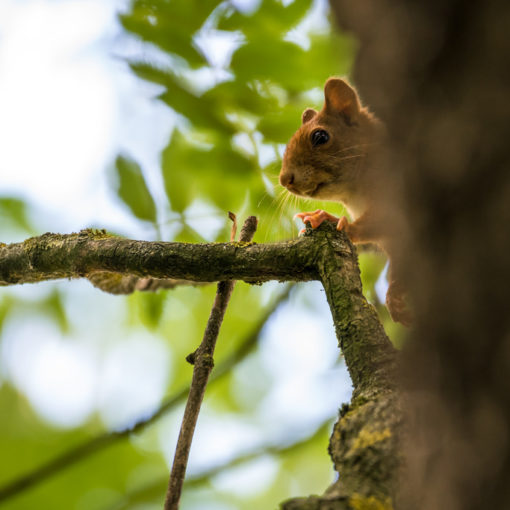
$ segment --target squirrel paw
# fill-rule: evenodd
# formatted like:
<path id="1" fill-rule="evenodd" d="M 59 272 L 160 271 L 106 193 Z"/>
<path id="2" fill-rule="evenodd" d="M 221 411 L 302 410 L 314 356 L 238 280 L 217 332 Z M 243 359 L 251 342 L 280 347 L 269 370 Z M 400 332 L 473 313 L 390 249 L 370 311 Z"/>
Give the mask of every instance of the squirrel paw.
<path id="1" fill-rule="evenodd" d="M 340 219 L 332 215 L 325 211 L 319 209 L 312 212 L 305 212 L 297 213 L 293 218 L 299 218 L 305 223 L 309 222 L 312 228 L 316 228 L 320 226 L 324 221 L 332 221 L 339 224 L 344 218 Z M 342 229 L 337 227 L 338 231 Z"/>
<path id="2" fill-rule="evenodd" d="M 342 216 L 338 221 L 336 229 L 339 231 L 345 230 L 347 233 L 348 229 L 349 223 L 348 219 L 344 216 Z"/>
<path id="3" fill-rule="evenodd" d="M 399 283 L 394 281 L 390 282 L 386 297 L 386 305 L 391 317 L 394 322 L 399 322 L 405 326 L 410 327 L 414 321 L 414 317 L 408 305 L 406 298 L 406 294 Z"/>

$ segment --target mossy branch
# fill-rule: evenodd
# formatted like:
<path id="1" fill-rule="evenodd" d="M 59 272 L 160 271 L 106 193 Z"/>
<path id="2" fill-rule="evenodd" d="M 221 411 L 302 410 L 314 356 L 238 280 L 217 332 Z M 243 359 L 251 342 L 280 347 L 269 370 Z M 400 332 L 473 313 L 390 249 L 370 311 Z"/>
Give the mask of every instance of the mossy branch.
<path id="1" fill-rule="evenodd" d="M 89 277 L 100 271 L 162 279 L 179 279 L 202 282 L 241 280 L 251 283 L 260 283 L 271 280 L 286 281 L 321 280 L 326 291 L 335 324 L 337 335 L 351 375 L 355 391 L 385 387 L 392 378 L 387 369 L 393 357 L 393 349 L 380 324 L 375 310 L 363 297 L 355 249 L 345 236 L 326 223 L 316 230 L 307 230 L 304 236 L 292 241 L 271 244 L 239 243 L 215 243 L 201 244 L 137 241 L 111 236 L 102 231 L 84 230 L 79 233 L 65 235 L 48 233 L 19 243 L 0 246 L 0 286 L 65 278 Z"/>
<path id="2" fill-rule="evenodd" d="M 201 244 L 137 241 L 106 235 L 100 231 L 84 230 L 79 233 L 65 235 L 48 233 L 19 243 L 0 245 L 0 285 L 31 283 L 47 280 L 86 277 L 97 271 L 105 271 L 142 277 L 179 279 L 204 282 L 239 280 L 255 283 L 272 280 L 287 281 L 303 281 L 319 279 L 310 253 L 314 251 L 313 241 L 307 237 L 284 243 L 266 244 L 244 243 L 215 243 Z"/>
<path id="3" fill-rule="evenodd" d="M 315 230 L 307 229 L 304 236 L 292 241 L 270 244 L 230 243 L 193 244 L 135 241 L 110 236 L 102 232 L 87 230 L 71 235 L 48 234 L 11 245 L 0 245 L 0 286 L 64 278 L 89 277 L 99 270 L 141 278 L 178 279 L 201 282 L 240 280 L 250 283 L 260 283 L 271 280 L 288 281 L 320 280 L 325 288 L 339 343 L 352 379 L 354 390 L 351 403 L 343 407 L 331 439 L 330 453 L 340 477 L 322 496 L 292 500 L 282 505 L 284 509 L 325 508 L 336 509 L 364 507 L 363 502 L 376 504 L 378 508 L 391 509 L 394 501 L 396 476 L 399 468 L 398 437 L 401 419 L 399 397 L 394 385 L 397 354 L 384 332 L 375 310 L 363 297 L 355 249 L 344 234 L 336 231 L 333 225 L 325 224 Z"/>

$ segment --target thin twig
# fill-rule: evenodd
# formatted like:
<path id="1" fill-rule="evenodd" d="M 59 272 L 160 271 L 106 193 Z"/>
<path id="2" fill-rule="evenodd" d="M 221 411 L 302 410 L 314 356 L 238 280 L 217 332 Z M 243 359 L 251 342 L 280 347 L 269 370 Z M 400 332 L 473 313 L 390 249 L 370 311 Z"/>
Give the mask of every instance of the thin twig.
<path id="1" fill-rule="evenodd" d="M 213 355 L 221 324 L 235 284 L 234 280 L 219 282 L 214 302 L 201 344 L 195 352 L 187 358 L 194 366 L 191 387 L 185 409 L 178 440 L 164 506 L 164 510 L 178 510 L 192 440 L 195 428 L 208 379 L 214 365 Z M 240 242 L 250 242 L 255 232 L 257 224 L 256 218 L 251 216 L 244 223 L 240 236 Z M 234 228 L 236 228 L 236 221 L 234 220 Z"/>
<path id="2" fill-rule="evenodd" d="M 189 387 L 185 387 L 172 396 L 165 400 L 155 413 L 149 417 L 139 421 L 133 426 L 119 431 L 107 432 L 85 441 L 81 444 L 66 451 L 31 471 L 12 481 L 0 488 L 0 504 L 24 491 L 32 488 L 57 475 L 64 470 L 84 460 L 95 453 L 101 451 L 118 442 L 129 437 L 134 433 L 140 432 L 177 406 L 189 393 Z M 278 297 L 274 303 L 263 315 L 257 324 L 236 349 L 217 366 L 210 378 L 210 383 L 220 379 L 230 372 L 230 370 L 246 357 L 256 345 L 261 332 L 268 319 L 272 316 L 282 303 L 286 301 L 294 284 L 290 284 Z"/>

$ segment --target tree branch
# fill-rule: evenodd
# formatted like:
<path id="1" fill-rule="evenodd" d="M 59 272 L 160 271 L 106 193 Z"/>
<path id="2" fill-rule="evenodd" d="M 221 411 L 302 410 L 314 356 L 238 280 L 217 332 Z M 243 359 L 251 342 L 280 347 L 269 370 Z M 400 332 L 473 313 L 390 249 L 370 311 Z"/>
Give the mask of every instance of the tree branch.
<path id="1" fill-rule="evenodd" d="M 350 243 L 346 245 L 342 238 L 327 230 L 317 263 L 320 278 L 325 290 L 332 314 L 340 348 L 345 358 L 354 387 L 353 399 L 361 396 L 366 398 L 375 393 L 393 388 L 395 384 L 396 352 L 388 338 L 378 317 L 376 309 L 368 303 L 363 295 L 356 250 Z"/>
<path id="2" fill-rule="evenodd" d="M 316 230 L 307 229 L 303 237 L 289 242 L 259 245 L 248 243 L 189 244 L 134 241 L 116 238 L 88 230 L 66 236 L 49 234 L 20 243 L 0 246 L 0 284 L 5 285 L 61 278 L 85 277 L 95 271 L 106 271 L 152 278 L 172 278 L 202 281 L 242 280 L 253 283 L 271 280 L 290 281 L 322 280 L 333 317 L 336 331 L 354 387 L 352 402 L 344 406 L 330 442 L 330 453 L 340 477 L 322 496 L 291 500 L 283 504 L 284 510 L 301 509 L 364 507 L 390 508 L 394 500 L 396 475 L 399 467 L 398 435 L 401 421 L 400 404 L 394 384 L 397 354 L 385 334 L 374 309 L 363 297 L 355 249 L 344 234 L 336 231 L 333 225 L 324 224 Z"/>
<path id="3" fill-rule="evenodd" d="M 303 238 L 283 243 L 267 244 L 243 243 L 216 243 L 202 244 L 136 241 L 115 237 L 99 232 L 84 230 L 77 234 L 47 234 L 9 245 L 0 245 L 0 285 L 9 285 L 57 279 L 85 277 L 96 271 L 105 271 L 142 277 L 182 279 L 203 282 L 238 280 L 255 283 L 273 280 L 286 281 L 305 281 L 319 278 L 310 254 L 315 251 L 313 239 Z"/>
<path id="4" fill-rule="evenodd" d="M 402 420 L 398 393 L 395 387 L 397 363 L 397 353 L 385 333 L 374 307 L 367 302 L 362 293 L 362 288 L 355 247 L 335 232 L 334 226 L 323 227 L 320 237 L 309 231 L 305 234 L 319 237 L 320 248 L 317 252 L 316 264 L 331 310 L 337 335 L 354 387 L 351 403 L 343 406 L 331 437 L 329 451 L 339 476 L 336 482 L 328 488 L 324 495 L 292 499 L 282 504 L 282 510 L 348 510 L 354 508 L 373 508 L 390 509 L 394 507 L 398 471 L 400 463 L 399 434 Z"/>
<path id="5" fill-rule="evenodd" d="M 194 366 L 191 386 L 186 405 L 178 439 L 164 506 L 164 510 L 174 510 L 178 509 L 193 437 L 201 406 L 210 374 L 214 366 L 214 352 L 221 325 L 236 281 L 219 281 L 213 306 L 206 327 L 201 344 L 195 352 L 187 358 Z M 257 226 L 257 219 L 252 215 L 246 220 L 240 235 L 240 242 L 251 242 Z M 229 213 L 230 217 L 234 222 L 232 230 L 232 239 L 234 238 L 237 224 L 233 214 Z"/>

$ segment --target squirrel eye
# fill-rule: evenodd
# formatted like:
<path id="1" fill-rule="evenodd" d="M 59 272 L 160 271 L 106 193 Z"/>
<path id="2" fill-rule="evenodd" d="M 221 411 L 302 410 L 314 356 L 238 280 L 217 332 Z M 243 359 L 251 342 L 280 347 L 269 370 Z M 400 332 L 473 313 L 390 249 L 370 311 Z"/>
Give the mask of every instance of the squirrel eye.
<path id="1" fill-rule="evenodd" d="M 328 132 L 322 129 L 316 129 L 318 130 L 313 131 L 311 135 L 311 142 L 313 146 L 314 147 L 327 143 L 330 137 L 329 136 Z"/>

